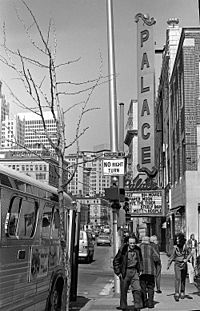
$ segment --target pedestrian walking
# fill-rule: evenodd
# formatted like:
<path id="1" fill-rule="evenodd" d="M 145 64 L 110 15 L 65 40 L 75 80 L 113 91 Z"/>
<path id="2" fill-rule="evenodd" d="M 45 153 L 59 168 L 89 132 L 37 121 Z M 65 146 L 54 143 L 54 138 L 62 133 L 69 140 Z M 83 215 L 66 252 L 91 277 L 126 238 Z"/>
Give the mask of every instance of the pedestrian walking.
<path id="1" fill-rule="evenodd" d="M 155 262 L 155 266 L 156 272 L 155 280 L 156 292 L 160 294 L 162 293 L 161 288 L 161 270 L 162 266 L 161 263 L 161 259 L 159 262 Z M 156 235 L 154 235 L 150 237 L 150 244 L 153 246 L 159 257 L 160 259 L 160 252 L 158 240 Z"/>
<path id="2" fill-rule="evenodd" d="M 187 246 L 190 250 L 192 255 L 191 257 L 191 261 L 194 269 L 196 265 L 197 251 L 197 240 L 195 239 L 195 235 L 192 233 L 190 236 L 190 237 L 187 242 Z"/>
<path id="3" fill-rule="evenodd" d="M 140 276 L 140 284 L 142 292 L 143 301 L 144 307 L 153 308 L 154 308 L 154 298 L 155 278 L 156 272 L 155 265 L 156 263 L 160 263 L 160 259 L 159 254 L 155 251 L 154 247 L 150 244 L 150 239 L 148 236 L 144 236 L 146 237 L 143 237 L 142 242 L 140 246 L 142 255 L 143 265 L 143 271 L 141 275 Z"/>
<path id="4" fill-rule="evenodd" d="M 175 301 L 179 301 L 179 298 L 184 299 L 185 297 L 185 287 L 187 272 L 187 263 L 191 257 L 191 253 L 189 249 L 187 248 L 186 241 L 185 237 L 183 233 L 178 233 L 175 238 L 173 251 L 171 257 L 170 256 L 167 267 L 168 270 L 170 266 L 173 261 L 174 261 L 175 281 L 175 292 L 174 297 Z"/>
<path id="5" fill-rule="evenodd" d="M 122 246 L 118 251 L 113 261 L 114 272 L 120 279 L 120 306 L 118 309 L 124 310 L 128 310 L 127 301 L 127 293 L 130 285 L 131 288 L 134 302 L 134 310 L 140 310 L 143 306 L 140 283 L 139 280 L 139 274 L 141 273 L 143 265 L 142 264 L 142 259 L 141 252 L 140 248 L 136 245 L 137 241 L 136 237 L 134 235 L 130 235 L 127 243 Z"/>

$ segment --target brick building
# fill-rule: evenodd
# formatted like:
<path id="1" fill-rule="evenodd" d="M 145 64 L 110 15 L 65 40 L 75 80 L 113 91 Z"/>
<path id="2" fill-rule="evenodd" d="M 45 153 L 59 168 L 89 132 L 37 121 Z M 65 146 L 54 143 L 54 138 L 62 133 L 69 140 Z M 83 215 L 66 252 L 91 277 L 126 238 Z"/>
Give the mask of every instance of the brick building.
<path id="1" fill-rule="evenodd" d="M 188 28 L 178 29 L 177 23 L 171 23 L 171 31 L 177 30 L 176 37 L 176 53 L 170 55 L 170 30 L 168 33 L 165 50 L 164 49 L 162 68 L 157 100 L 156 104 L 157 134 L 157 153 L 156 158 L 159 169 L 158 180 L 159 184 L 165 189 L 165 205 L 167 218 L 166 225 L 166 233 L 167 250 L 170 254 L 174 236 L 179 231 L 183 231 L 188 239 L 191 233 L 195 234 L 196 238 L 200 241 L 200 144 L 200 28 Z"/>

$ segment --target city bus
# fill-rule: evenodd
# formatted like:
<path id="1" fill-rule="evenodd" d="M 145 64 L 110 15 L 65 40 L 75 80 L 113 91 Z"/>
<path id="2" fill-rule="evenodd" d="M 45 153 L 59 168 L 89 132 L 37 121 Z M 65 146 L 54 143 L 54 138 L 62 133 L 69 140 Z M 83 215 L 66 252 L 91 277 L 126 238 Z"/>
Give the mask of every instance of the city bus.
<path id="1" fill-rule="evenodd" d="M 58 198 L 57 189 L 16 171 L 0 165 L 0 268 L 0 310 L 3 311 L 48 311 L 60 311 L 63 286 L 64 282 L 64 270 L 61 264 L 61 251 L 59 237 L 60 213 L 58 203 Z M 70 196 L 64 193 L 65 217 L 65 228 L 68 228 L 68 237 L 72 237 L 74 230 L 74 217 L 76 217 L 76 208 Z M 68 255 L 72 256 L 73 248 L 69 238 L 68 249 Z"/>

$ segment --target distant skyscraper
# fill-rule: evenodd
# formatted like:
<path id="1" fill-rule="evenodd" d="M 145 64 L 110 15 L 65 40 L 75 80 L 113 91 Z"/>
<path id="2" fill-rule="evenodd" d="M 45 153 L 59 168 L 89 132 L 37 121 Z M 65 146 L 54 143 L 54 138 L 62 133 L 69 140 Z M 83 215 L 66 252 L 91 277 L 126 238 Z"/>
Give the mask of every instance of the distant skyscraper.
<path id="1" fill-rule="evenodd" d="M 132 176 L 133 180 L 137 175 L 138 173 L 137 169 L 138 159 L 138 104 L 137 100 L 131 100 L 128 111 L 127 115 L 128 115 L 126 126 L 125 128 L 126 132 L 125 143 L 128 147 L 127 166 L 127 172 L 131 178 Z"/>
<path id="2" fill-rule="evenodd" d="M 3 139 L 2 132 L 2 122 L 5 121 L 7 115 L 8 118 L 9 114 L 9 104 L 6 102 L 5 95 L 2 94 L 2 83 L 0 80 L 0 147 L 2 144 Z"/>
<path id="3" fill-rule="evenodd" d="M 104 176 L 102 168 L 102 161 L 103 151 L 99 152 L 93 152 L 85 151 L 80 153 L 78 159 L 78 168 L 73 179 L 68 186 L 68 192 L 70 192 L 74 195 L 92 196 L 99 195 L 104 195 L 104 189 L 110 187 L 110 176 Z M 72 154 L 65 156 L 65 159 L 70 165 L 71 174 L 73 172 L 76 161 L 76 154 Z"/>
<path id="4" fill-rule="evenodd" d="M 46 134 L 45 134 L 43 125 L 42 120 L 40 116 L 34 113 L 30 112 L 26 112 L 24 113 L 18 113 L 17 117 L 18 116 L 20 120 L 25 120 L 25 130 L 24 143 L 27 148 L 31 150 L 40 148 L 44 147 L 48 150 L 54 152 L 54 151 L 47 138 Z M 50 111 L 45 111 L 43 114 L 45 121 L 47 131 L 49 136 L 54 143 L 56 143 L 57 139 L 57 131 L 56 124 L 54 120 Z"/>
<path id="5" fill-rule="evenodd" d="M 7 149 L 18 148 L 23 147 L 24 143 L 25 126 L 25 122 L 24 120 L 20 120 L 19 117 L 15 116 L 11 119 L 9 119 L 8 115 L 6 115 L 4 120 L 1 123 L 1 148 Z"/>

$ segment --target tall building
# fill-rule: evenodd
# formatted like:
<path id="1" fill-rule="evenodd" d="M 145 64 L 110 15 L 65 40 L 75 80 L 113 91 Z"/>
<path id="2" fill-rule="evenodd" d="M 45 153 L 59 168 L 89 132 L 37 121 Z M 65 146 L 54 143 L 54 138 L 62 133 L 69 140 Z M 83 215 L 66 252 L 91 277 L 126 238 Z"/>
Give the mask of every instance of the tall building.
<path id="1" fill-rule="evenodd" d="M 1 147 L 4 138 L 3 137 L 4 133 L 2 133 L 2 122 L 4 122 L 7 116 L 8 118 L 9 114 L 9 103 L 6 102 L 5 95 L 2 94 L 2 83 L 0 80 L 0 145 Z"/>
<path id="2" fill-rule="evenodd" d="M 138 158 L 138 104 L 137 100 L 131 100 L 128 111 L 127 116 L 127 121 L 125 129 L 126 133 L 125 139 L 124 142 L 128 147 L 127 162 L 127 168 L 126 173 L 128 178 L 133 179 L 137 176 L 138 172 L 137 170 Z"/>
<path id="3" fill-rule="evenodd" d="M 103 198 L 99 196 L 91 197 L 87 196 L 89 197 L 77 197 L 77 201 L 80 202 L 82 219 L 81 220 L 81 226 L 86 225 L 90 225 L 94 228 L 98 225 L 104 225 L 109 223 L 110 225 L 110 209 L 108 201 Z"/>
<path id="4" fill-rule="evenodd" d="M 46 150 L 48 150 L 54 153 L 54 150 L 50 144 L 46 135 L 44 131 L 43 123 L 41 117 L 38 115 L 32 112 L 25 112 L 23 113 L 18 113 L 17 116 L 20 120 L 25 120 L 25 124 L 24 143 L 26 147 L 30 150 L 35 149 L 37 149 L 44 146 Z M 57 137 L 57 130 L 55 121 L 53 118 L 51 111 L 44 111 L 43 114 L 47 131 L 49 136 L 54 143 L 56 143 L 58 138 Z"/>
<path id="5" fill-rule="evenodd" d="M 77 170 L 75 174 L 75 178 L 72 180 L 68 186 L 68 191 L 74 195 L 92 196 L 99 195 L 104 195 L 104 188 L 110 188 L 110 176 L 103 176 L 102 162 L 104 151 L 95 151 L 97 152 L 89 151 L 84 151 L 79 154 L 77 161 L 77 154 L 71 154 L 64 157 L 69 164 L 69 168 L 71 171 L 69 175 L 73 173 L 75 165 L 78 160 L 78 166 Z"/>
<path id="6" fill-rule="evenodd" d="M 184 233 L 187 239 L 192 232 L 200 242 L 200 194 L 199 190 L 200 178 L 200 167 L 199 163 L 200 155 L 200 95 L 200 28 L 188 28 L 178 29 L 178 25 L 176 20 L 170 20 L 167 35 L 166 45 L 164 50 L 160 82 L 156 104 L 156 115 L 158 131 L 157 136 L 157 163 L 159 167 L 158 181 L 165 190 L 165 206 L 167 215 L 166 228 L 166 234 L 167 250 L 170 254 L 172 246 L 174 235 L 180 231 Z M 173 31 L 176 38 L 176 44 L 170 46 L 170 38 L 172 38 Z"/>
<path id="7" fill-rule="evenodd" d="M 25 132 L 25 120 L 20 120 L 19 116 L 15 116 L 11 119 L 6 115 L 4 120 L 2 120 L 1 125 L 1 148 L 6 149 L 22 148 L 24 146 Z"/>

